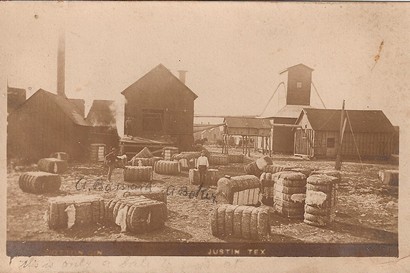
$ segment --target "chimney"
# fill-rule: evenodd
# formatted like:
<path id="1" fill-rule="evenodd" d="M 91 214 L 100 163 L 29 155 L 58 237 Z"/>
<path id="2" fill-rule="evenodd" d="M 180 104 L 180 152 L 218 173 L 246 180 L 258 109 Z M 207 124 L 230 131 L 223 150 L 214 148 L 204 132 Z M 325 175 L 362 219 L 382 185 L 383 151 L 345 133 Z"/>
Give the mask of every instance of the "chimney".
<path id="1" fill-rule="evenodd" d="M 186 81 L 186 75 L 187 71 L 185 70 L 178 70 L 179 74 L 179 79 L 184 85 Z"/>
<path id="2" fill-rule="evenodd" d="M 58 45 L 57 66 L 57 95 L 61 96 L 66 97 L 65 90 L 65 30 L 61 30 L 59 34 Z"/>

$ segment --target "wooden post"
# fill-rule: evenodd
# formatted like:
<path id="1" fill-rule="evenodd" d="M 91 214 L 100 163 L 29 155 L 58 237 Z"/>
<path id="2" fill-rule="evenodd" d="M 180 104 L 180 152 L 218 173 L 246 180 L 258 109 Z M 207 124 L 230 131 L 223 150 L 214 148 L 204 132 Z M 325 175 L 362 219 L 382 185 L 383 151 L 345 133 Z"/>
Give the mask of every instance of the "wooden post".
<path id="1" fill-rule="evenodd" d="M 343 100 L 342 108 L 341 112 L 340 127 L 339 136 L 336 148 L 337 153 L 336 158 L 335 166 L 335 170 L 341 170 L 342 159 L 341 158 L 341 153 L 342 139 L 344 128 L 344 118 L 345 100 Z"/>
<path id="2" fill-rule="evenodd" d="M 269 155 L 270 157 L 272 156 L 273 148 L 273 139 L 274 127 L 273 125 L 274 121 L 272 121 L 272 125 L 270 137 L 269 141 L 270 147 Z"/>
<path id="3" fill-rule="evenodd" d="M 242 149 L 243 149 L 242 153 L 245 154 L 245 148 L 244 141 L 244 137 L 242 134 Z"/>

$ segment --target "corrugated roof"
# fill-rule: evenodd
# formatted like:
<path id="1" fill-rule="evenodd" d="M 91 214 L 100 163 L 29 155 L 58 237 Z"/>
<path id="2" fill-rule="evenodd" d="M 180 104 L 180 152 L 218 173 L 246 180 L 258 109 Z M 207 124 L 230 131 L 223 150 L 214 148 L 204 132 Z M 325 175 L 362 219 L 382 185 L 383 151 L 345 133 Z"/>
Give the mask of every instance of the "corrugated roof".
<path id="1" fill-rule="evenodd" d="M 353 132 L 394 132 L 394 128 L 389 120 L 381 110 L 346 110 L 348 116 L 350 120 Z M 324 109 L 304 108 L 299 119 L 301 118 L 303 114 L 306 114 L 310 124 L 314 130 L 329 131 L 339 131 L 340 127 L 341 110 L 335 109 Z M 349 126 L 345 129 L 348 130 Z"/>
<path id="2" fill-rule="evenodd" d="M 169 69 L 162 64 L 160 64 L 154 68 L 139 79 L 124 90 L 120 93 L 124 95 L 130 90 L 143 90 L 142 86 L 144 86 L 147 84 L 150 86 L 160 88 L 165 88 L 169 87 L 171 81 L 176 84 L 180 85 L 181 89 L 184 90 L 190 94 L 196 99 L 198 97 L 192 90 L 179 80 L 179 78 L 172 74 Z"/>
<path id="3" fill-rule="evenodd" d="M 49 92 L 42 89 L 39 89 L 36 93 L 38 92 L 43 94 L 48 98 L 54 101 L 59 107 L 75 124 L 83 126 L 90 126 L 91 124 L 85 120 L 81 114 L 80 115 L 81 111 L 77 108 L 77 106 L 71 102 L 66 98 Z M 31 95 L 34 96 L 35 94 Z"/>
<path id="4" fill-rule="evenodd" d="M 302 105 L 286 105 L 276 113 L 273 117 L 276 118 L 293 118 L 297 119 L 301 113 L 304 108 L 310 108 L 310 106 Z"/>
<path id="5" fill-rule="evenodd" d="M 271 127 L 270 121 L 267 119 L 258 118 L 238 117 L 226 117 L 225 116 L 224 121 L 228 127 L 235 128 L 245 128 L 266 129 L 270 129 Z"/>
<path id="6" fill-rule="evenodd" d="M 89 122 L 94 126 L 112 126 L 110 127 L 116 126 L 115 110 L 116 112 L 115 102 L 111 100 L 94 100 L 86 119 Z"/>

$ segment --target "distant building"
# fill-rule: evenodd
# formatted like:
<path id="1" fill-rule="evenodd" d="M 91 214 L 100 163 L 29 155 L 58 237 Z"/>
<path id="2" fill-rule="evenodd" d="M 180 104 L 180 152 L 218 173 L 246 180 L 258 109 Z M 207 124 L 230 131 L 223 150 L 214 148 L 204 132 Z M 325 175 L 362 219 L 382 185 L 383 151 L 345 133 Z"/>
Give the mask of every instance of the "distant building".
<path id="1" fill-rule="evenodd" d="M 360 158 L 375 158 L 386 159 L 390 157 L 393 151 L 393 142 L 395 131 L 394 127 L 382 111 L 376 110 L 346 110 L 346 114 L 351 122 L 351 129 L 349 123 L 346 125 L 342 143 L 341 153 L 343 157 L 352 158 L 358 158 L 360 153 Z M 294 130 L 295 137 L 294 154 L 308 155 L 310 157 L 323 157 L 334 158 L 336 155 L 336 148 L 339 138 L 341 110 L 304 108 L 301 112 L 296 124 L 302 126 Z"/>
<path id="2" fill-rule="evenodd" d="M 116 109 L 115 102 L 110 100 L 94 100 L 86 119 L 91 125 L 89 137 L 89 143 L 102 143 L 106 145 L 108 151 L 113 147 L 118 147 L 119 139 L 116 122 Z"/>
<path id="3" fill-rule="evenodd" d="M 65 97 L 57 95 L 41 89 L 39 89 L 28 99 L 15 110 L 8 115 L 7 140 L 7 150 L 8 158 L 18 158 L 30 161 L 36 161 L 41 158 L 47 157 L 52 153 L 60 151 L 66 152 L 74 159 L 83 159 L 88 150 L 87 141 L 90 123 L 85 120 L 81 114 L 81 110 L 74 104 Z"/>
<path id="4" fill-rule="evenodd" d="M 222 143 L 223 139 L 223 126 L 221 125 L 205 125 L 201 126 L 195 125 L 194 132 L 194 139 L 197 140 L 206 139 L 207 143 L 214 144 L 218 143 Z"/>
<path id="5" fill-rule="evenodd" d="M 126 99 L 124 124 L 125 128 L 125 134 L 128 135 L 153 139 L 158 139 L 161 137 L 169 137 L 172 142 L 182 150 L 187 150 L 191 148 L 194 142 L 193 133 L 194 100 L 198 97 L 195 93 L 185 85 L 185 77 L 186 71 L 180 71 L 180 80 L 170 72 L 164 65 L 160 64 L 154 68 L 134 83 L 125 89 L 122 93 Z"/>
<path id="6" fill-rule="evenodd" d="M 17 108 L 26 101 L 26 90 L 24 89 L 11 87 L 7 86 L 7 112 L 9 113 L 16 109 Z"/>
<path id="7" fill-rule="evenodd" d="M 312 75 L 313 69 L 303 64 L 299 64 L 290 67 L 279 73 L 282 74 L 288 72 L 286 96 L 286 105 L 269 118 L 273 121 L 273 123 L 278 125 L 285 124 L 285 125 L 294 124 L 303 108 L 311 107 L 311 95 Z M 276 152 L 289 154 L 293 153 L 294 141 L 292 128 L 286 127 L 274 126 L 273 135 L 273 151 Z"/>

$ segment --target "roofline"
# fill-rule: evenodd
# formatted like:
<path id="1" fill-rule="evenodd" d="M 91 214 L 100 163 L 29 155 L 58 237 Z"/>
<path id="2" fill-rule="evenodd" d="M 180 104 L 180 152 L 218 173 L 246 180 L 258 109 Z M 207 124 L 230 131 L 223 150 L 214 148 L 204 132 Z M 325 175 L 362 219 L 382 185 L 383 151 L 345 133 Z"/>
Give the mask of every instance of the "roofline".
<path id="1" fill-rule="evenodd" d="M 131 84 L 120 93 L 123 95 L 125 95 L 126 91 L 133 85 L 140 81 L 141 80 L 154 70 L 156 68 L 160 66 L 164 67 L 167 71 L 168 70 L 171 75 L 176 79 L 192 93 L 194 97 L 194 101 L 197 97 L 198 99 L 198 95 L 195 94 L 187 85 L 180 81 L 180 79 L 176 76 L 165 66 L 161 63 L 151 69 L 138 79 L 134 82 Z M 142 91 L 144 90 L 139 90 Z"/>
<path id="2" fill-rule="evenodd" d="M 314 71 L 314 69 L 302 63 L 301 63 L 288 67 L 285 69 L 279 72 L 279 74 L 282 74 L 286 72 L 291 68 L 295 67 L 296 66 L 302 65 L 311 70 L 312 71 Z"/>

